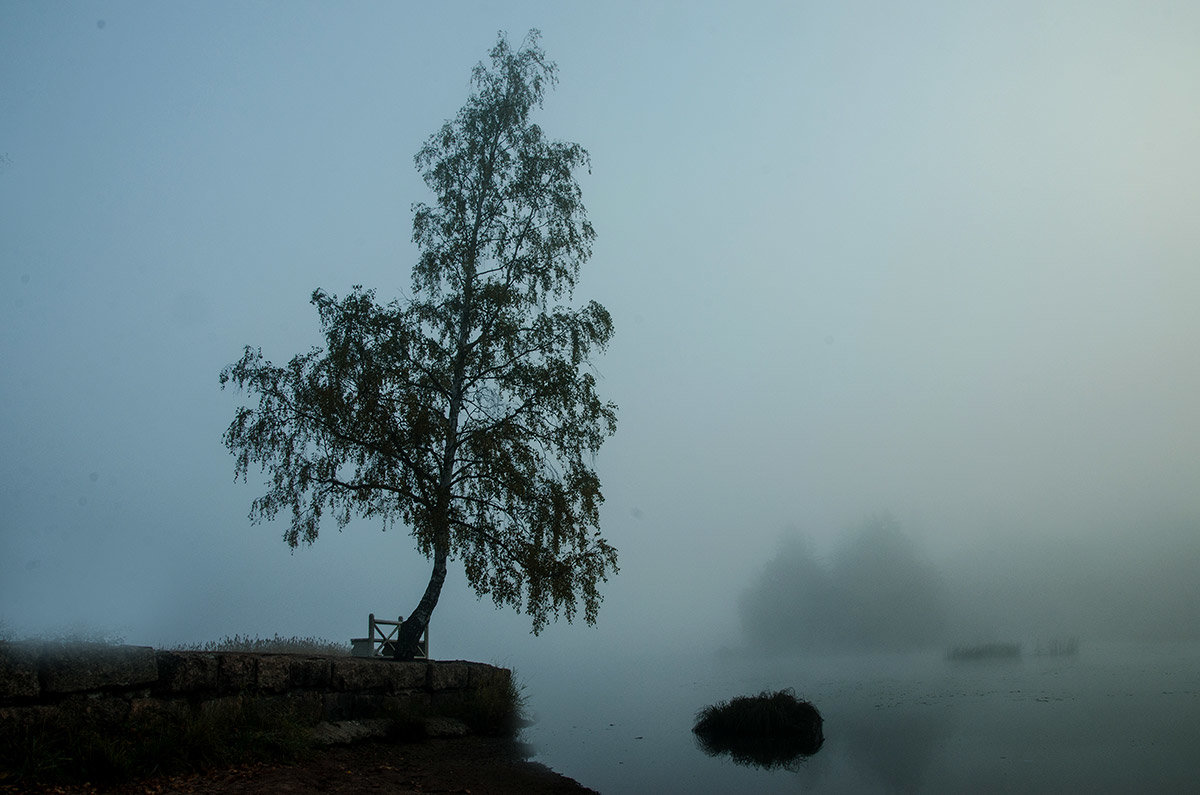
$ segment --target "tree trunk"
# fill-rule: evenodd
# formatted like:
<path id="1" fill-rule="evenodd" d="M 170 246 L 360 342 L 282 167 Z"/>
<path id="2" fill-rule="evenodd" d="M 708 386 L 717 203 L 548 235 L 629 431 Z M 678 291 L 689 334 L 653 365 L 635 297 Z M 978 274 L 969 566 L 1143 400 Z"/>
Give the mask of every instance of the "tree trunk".
<path id="1" fill-rule="evenodd" d="M 420 601 L 408 618 L 402 623 L 394 649 L 394 660 L 412 661 L 419 650 L 419 642 L 427 627 L 432 613 L 438 601 L 446 577 L 448 550 L 444 545 L 437 545 L 434 556 L 434 564 L 430 580 Z"/>
<path id="2" fill-rule="evenodd" d="M 469 336 L 471 325 L 475 272 L 475 254 L 466 260 L 462 303 L 458 325 L 450 398 L 446 420 L 447 432 L 440 467 L 437 502 L 433 512 L 434 536 L 434 564 L 430 580 L 419 603 L 400 628 L 394 654 L 396 660 L 412 660 L 417 652 L 420 638 L 426 629 L 446 578 L 449 547 L 452 489 L 455 455 L 459 441 L 459 418 L 462 407 Z M 475 233 L 477 237 L 479 226 L 477 222 Z M 473 251 L 478 246 L 473 240 Z"/>

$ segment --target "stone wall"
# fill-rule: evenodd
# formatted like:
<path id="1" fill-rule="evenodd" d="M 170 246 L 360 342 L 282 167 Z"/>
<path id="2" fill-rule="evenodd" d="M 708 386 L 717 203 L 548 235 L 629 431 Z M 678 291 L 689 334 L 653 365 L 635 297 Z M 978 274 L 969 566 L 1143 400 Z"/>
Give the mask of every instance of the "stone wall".
<path id="1" fill-rule="evenodd" d="M 459 661 L 419 661 L 409 662 L 334 656 L 224 652 L 158 651 L 150 647 L 38 642 L 0 643 L 0 724 L 24 723 L 39 717 L 85 714 L 115 724 L 129 724 L 140 716 L 187 715 L 225 704 L 283 716 L 300 724 L 314 726 L 327 722 L 352 721 L 414 713 L 429 716 L 452 713 L 481 694 L 503 692 L 511 685 L 511 671 L 479 663 Z"/>

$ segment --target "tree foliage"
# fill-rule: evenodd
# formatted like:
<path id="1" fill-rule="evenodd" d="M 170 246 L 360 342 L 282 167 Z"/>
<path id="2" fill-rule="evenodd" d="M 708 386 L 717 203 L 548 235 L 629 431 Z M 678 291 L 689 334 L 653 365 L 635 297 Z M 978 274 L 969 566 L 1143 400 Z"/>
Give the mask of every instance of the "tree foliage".
<path id="1" fill-rule="evenodd" d="M 421 252 L 412 270 L 412 298 L 380 304 L 373 291 L 356 285 L 344 299 L 317 289 L 313 294 L 325 343 L 277 367 L 252 347 L 220 377 L 257 397 L 257 406 L 239 408 L 224 437 L 243 479 L 254 466 L 270 474 L 266 493 L 254 501 L 250 515 L 256 522 L 290 510 L 289 545 L 314 542 L 326 512 L 342 527 L 357 516 L 405 525 L 434 566 L 429 585 L 402 628 L 400 655 L 410 654 L 440 595 L 448 558 L 460 559 L 473 590 L 530 614 L 535 634 L 560 613 L 571 621 L 580 602 L 587 622 L 594 623 L 601 598 L 597 585 L 617 570 L 616 552 L 599 533 L 601 484 L 591 464 L 603 441 L 615 431 L 616 406 L 599 398 L 589 361 L 609 342 L 614 329 L 609 313 L 596 301 L 575 307 L 569 302 L 594 237 L 574 174 L 590 162 L 579 144 L 550 140 L 530 118 L 556 74 L 532 30 L 520 50 L 512 50 L 503 36 L 471 76 L 474 90 L 460 112 L 430 137 L 414 158 L 433 200 L 413 205 L 413 240 Z"/>

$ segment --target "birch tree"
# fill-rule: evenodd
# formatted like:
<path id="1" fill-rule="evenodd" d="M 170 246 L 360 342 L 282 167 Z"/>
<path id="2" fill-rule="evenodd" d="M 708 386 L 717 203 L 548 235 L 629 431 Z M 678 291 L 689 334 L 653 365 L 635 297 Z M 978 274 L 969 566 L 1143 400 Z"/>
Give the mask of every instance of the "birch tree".
<path id="1" fill-rule="evenodd" d="M 613 336 L 612 318 L 600 303 L 573 303 L 573 290 L 594 238 L 575 173 L 591 164 L 579 144 L 549 139 L 531 118 L 556 78 L 533 30 L 515 52 L 501 34 L 489 58 L 472 70 L 472 92 L 460 112 L 429 137 L 414 159 L 432 197 L 413 206 L 413 240 L 420 252 L 412 271 L 412 296 L 381 304 L 373 290 L 355 286 L 342 298 L 317 289 L 313 295 L 325 343 L 277 367 L 253 347 L 219 374 L 222 388 L 231 383 L 257 400 L 238 409 L 223 438 L 244 481 L 252 468 L 266 473 L 266 491 L 251 504 L 255 522 L 291 514 L 284 536 L 288 545 L 311 544 L 329 516 L 340 529 L 356 517 L 408 528 L 420 553 L 433 562 L 429 580 L 401 627 L 395 656 L 410 660 L 439 600 L 450 560 L 459 561 L 474 592 L 529 614 L 535 634 L 552 618 L 573 619 L 581 606 L 586 623 L 594 624 L 602 597 L 598 585 L 617 572 L 617 552 L 600 533 L 601 483 L 593 467 L 597 451 L 616 428 L 616 406 L 600 398 L 590 361 Z"/>

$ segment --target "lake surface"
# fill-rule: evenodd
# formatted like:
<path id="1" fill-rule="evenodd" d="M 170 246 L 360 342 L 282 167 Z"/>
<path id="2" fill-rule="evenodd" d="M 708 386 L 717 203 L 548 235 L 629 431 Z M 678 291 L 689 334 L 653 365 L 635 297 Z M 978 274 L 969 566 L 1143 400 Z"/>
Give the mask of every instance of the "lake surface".
<path id="1" fill-rule="evenodd" d="M 537 721 L 523 737 L 537 749 L 534 759 L 603 793 L 858 792 L 1183 792 L 1200 787 L 1200 644 L 1141 646 L 1083 644 L 1077 656 L 950 662 L 935 654 L 760 659 L 650 656 L 599 665 L 553 665 L 517 674 L 526 683 L 530 712 Z M 788 769 L 764 770 L 703 754 L 690 731 L 697 710 L 716 701 L 788 687 L 815 704 L 824 716 L 825 744 L 819 752 Z"/>

